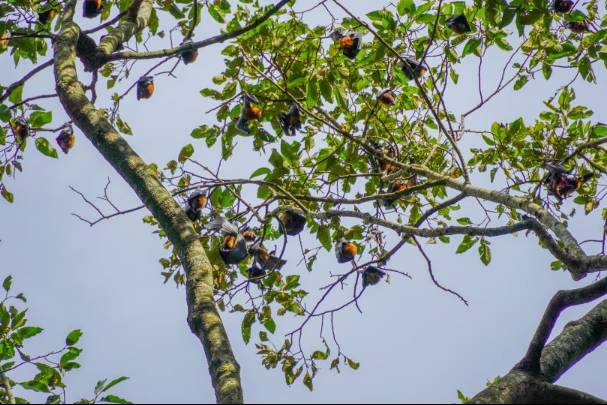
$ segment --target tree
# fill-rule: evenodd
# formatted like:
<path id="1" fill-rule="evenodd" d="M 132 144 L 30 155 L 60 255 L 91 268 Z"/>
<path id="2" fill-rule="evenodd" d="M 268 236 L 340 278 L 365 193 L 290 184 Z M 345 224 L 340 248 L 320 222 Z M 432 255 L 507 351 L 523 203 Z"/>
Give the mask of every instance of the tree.
<path id="1" fill-rule="evenodd" d="M 249 2 L 108 1 L 86 2 L 104 23 L 90 30 L 81 30 L 76 1 L 9 2 L 1 10 L 1 50 L 18 65 L 28 59 L 36 66 L 15 83 L 3 84 L 0 176 L 2 195 L 9 203 L 15 200 L 6 183 L 23 169 L 31 142 L 49 158 L 60 155 L 43 133 L 59 133 L 60 148 L 70 151 L 73 125 L 81 131 L 141 199 L 143 206 L 120 211 L 105 191 L 104 199 L 115 210 L 108 215 L 81 193 L 82 199 L 97 210 L 98 219 L 82 219 L 91 225 L 145 208 L 151 213 L 144 217 L 171 252 L 161 263 L 164 277 L 186 287 L 190 328 L 203 344 L 218 402 L 242 402 L 239 368 L 218 311 L 242 313 L 242 338 L 249 343 L 256 322 L 263 328 L 255 345 L 267 368 L 281 367 L 288 385 L 300 380 L 311 389 L 321 362 L 336 370 L 344 364 L 356 370 L 358 363 L 341 350 L 333 317 L 347 307 L 358 307 L 361 295 L 388 276 L 409 276 L 399 266 L 404 251 L 413 250 L 423 256 L 434 284 L 467 305 L 466 297 L 442 285 L 434 274 L 428 243 L 450 244 L 461 237 L 455 252 L 461 255 L 476 246 L 482 263 L 490 265 L 493 238 L 524 233 L 555 258 L 551 269 L 568 271 L 577 282 L 605 269 L 604 236 L 582 243 L 569 229 L 583 215 L 571 208 L 571 201 L 598 222 L 604 194 L 600 179 L 605 172 L 607 125 L 593 120 L 593 111 L 574 102 L 580 82 L 595 84 L 601 63 L 606 63 L 604 19 L 595 0 L 582 6 L 564 1 L 462 2 L 404 0 L 360 15 L 338 0 L 318 2 L 311 6 L 284 0 L 268 7 Z M 193 62 L 196 50 L 229 41 L 224 47 L 225 71 L 213 78 L 216 88 L 201 89 L 202 96 L 217 100 L 216 123 L 207 122 L 191 131 L 194 142 L 183 147 L 178 158 L 163 165 L 145 163 L 125 140 L 132 131 L 119 109 L 128 97 L 146 98 L 185 62 Z M 607 294 L 607 283 L 602 278 L 584 287 L 554 295 L 525 356 L 512 371 L 470 401 L 477 402 L 559 401 L 586 402 L 599 399 L 554 385 L 559 376 L 606 340 L 605 301 L 546 345 L 560 313 L 568 307 L 594 301 Z M 472 115 L 488 107 L 497 96 L 545 80 L 553 91 L 540 115 L 503 122 L 501 117 L 480 130 L 470 125 Z M 299 277 L 280 270 L 284 254 L 288 242 L 300 244 L 304 264 L 311 272 L 322 250 L 336 251 L 339 261 L 353 263 L 349 271 L 335 275 L 312 302 Z M 219 149 L 225 165 L 237 160 L 233 153 L 236 142 L 245 142 L 269 162 L 240 178 L 228 178 L 204 164 L 199 148 Z M 478 65 L 478 103 L 466 112 L 453 102 L 469 63 Z M 39 72 L 53 68 L 57 94 L 29 94 L 28 81 Z M 202 40 L 192 40 L 203 11 L 224 27 L 222 34 Z M 279 346 L 269 343 L 280 319 L 288 314 L 301 321 Z M 112 94 L 112 106 L 96 105 L 100 77 L 108 89 L 125 82 L 126 91 Z M 302 335 L 320 320 L 320 350 L 307 350 Z M 54 123 L 49 110 L 35 103 L 59 102 L 69 118 L 67 123 Z M 488 94 L 485 66 L 503 58 L 500 75 Z M 341 305 L 326 310 L 327 298 L 346 287 L 350 297 Z M 167 41 L 166 27 L 172 25 L 170 47 L 141 51 L 149 40 Z M 309 245 L 300 235 L 299 219 L 320 246 Z M 133 65 L 150 63 L 142 78 L 132 78 Z M 219 215 L 239 230 L 218 229 Z M 312 18 L 321 9 L 329 21 L 324 26 Z M 459 209 L 478 213 L 473 218 L 456 216 Z M 597 244 L 596 254 L 587 253 L 583 243 Z M 173 34 L 184 38 L 180 45 L 173 46 Z M 280 246 L 273 253 L 265 246 L 275 242 Z M 49 51 L 51 60 L 38 62 Z M 89 86 L 81 80 L 90 75 Z"/>
<path id="2" fill-rule="evenodd" d="M 3 281 L 2 286 L 4 295 L 0 305 L 0 360 L 2 364 L 0 371 L 0 401 L 7 404 L 28 403 L 26 399 L 15 395 L 14 389 L 17 385 L 25 391 L 46 394 L 45 403 L 53 404 L 60 403 L 67 403 L 67 388 L 64 379 L 67 374 L 82 367 L 77 361 L 83 350 L 76 346 L 84 333 L 79 330 L 70 331 L 62 348 L 42 355 L 32 356 L 24 345 L 28 340 L 42 333 L 43 329 L 39 327 L 29 325 L 27 317 L 28 309 L 20 308 L 28 301 L 23 292 L 12 296 L 13 276 L 8 276 Z M 124 399 L 109 393 L 111 389 L 129 378 L 120 377 L 110 381 L 106 379 L 98 382 L 90 399 L 82 399 L 77 403 L 130 403 Z M 19 383 L 9 376 L 25 369 L 32 369 L 37 370 L 35 375 Z"/>

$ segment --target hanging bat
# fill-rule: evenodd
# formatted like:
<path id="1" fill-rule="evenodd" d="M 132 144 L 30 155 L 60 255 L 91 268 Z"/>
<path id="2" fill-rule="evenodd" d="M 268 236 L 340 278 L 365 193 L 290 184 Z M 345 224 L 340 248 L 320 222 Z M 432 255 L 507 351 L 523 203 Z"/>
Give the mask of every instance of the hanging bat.
<path id="1" fill-rule="evenodd" d="M 295 208 L 287 207 L 279 215 L 279 219 L 282 224 L 287 235 L 291 236 L 295 236 L 302 232 L 305 227 L 307 220 L 304 212 L 301 210 Z"/>
<path id="2" fill-rule="evenodd" d="M 553 4 L 553 8 L 556 13 L 569 13 L 573 9 L 575 2 L 572 0 L 554 0 Z"/>
<path id="3" fill-rule="evenodd" d="M 250 135 L 250 130 L 248 125 L 249 121 L 256 120 L 260 119 L 263 113 L 261 108 L 258 105 L 259 103 L 256 97 L 245 93 L 242 98 L 242 103 L 241 114 L 239 120 L 236 125 L 236 128 L 245 134 Z"/>
<path id="4" fill-rule="evenodd" d="M 413 176 L 405 182 L 398 180 L 392 183 L 388 192 L 391 193 L 403 192 L 408 189 L 417 185 L 417 177 Z M 384 204 L 386 208 L 392 207 L 396 201 L 400 200 L 400 197 L 392 197 L 384 200 Z"/>
<path id="5" fill-rule="evenodd" d="M 272 271 L 276 270 L 277 271 L 281 270 L 288 261 L 283 260 L 271 253 L 264 247 L 257 244 L 249 249 L 250 254 L 254 257 L 256 262 L 261 269 Z"/>
<path id="6" fill-rule="evenodd" d="M 287 113 L 281 112 L 279 115 L 279 119 L 281 127 L 286 136 L 295 136 L 298 130 L 301 130 L 302 126 L 302 122 L 301 113 L 300 109 L 297 103 L 293 103 Z"/>
<path id="7" fill-rule="evenodd" d="M 56 141 L 58 145 L 64 154 L 68 154 L 71 149 L 75 146 L 76 138 L 73 130 L 70 126 L 68 129 L 64 130 L 57 136 Z"/>
<path id="8" fill-rule="evenodd" d="M 185 65 L 187 65 L 193 63 L 197 60 L 198 54 L 198 50 L 196 49 L 191 48 L 181 52 L 180 56 Z M 194 42 L 190 39 L 186 39 L 188 40 L 183 41 L 182 46 L 187 45 L 192 45 L 193 43 Z"/>
<path id="9" fill-rule="evenodd" d="M 186 213 L 189 218 L 193 221 L 197 221 L 201 219 L 202 215 L 202 209 L 206 206 L 207 198 L 206 193 L 198 192 L 191 195 L 188 199 Z"/>
<path id="10" fill-rule="evenodd" d="M 364 271 L 362 276 L 363 282 L 363 289 L 365 289 L 369 286 L 373 286 L 378 284 L 386 275 L 386 273 L 378 268 L 374 266 L 368 266 Z"/>
<path id="11" fill-rule="evenodd" d="M 11 125 L 11 129 L 15 138 L 19 143 L 23 142 L 26 138 L 30 136 L 30 130 L 29 126 L 27 122 L 24 118 L 17 118 Z"/>
<path id="12" fill-rule="evenodd" d="M 100 15 L 103 9 L 104 5 L 104 0 L 84 0 L 83 5 L 83 16 L 86 18 L 95 18 Z"/>
<path id="13" fill-rule="evenodd" d="M 256 233 L 255 232 L 252 228 L 248 227 L 241 233 L 246 241 L 250 244 L 256 241 L 257 237 Z"/>
<path id="14" fill-rule="evenodd" d="M 250 281 L 256 284 L 261 286 L 262 280 L 262 278 L 266 276 L 267 273 L 266 270 L 255 265 L 252 266 L 252 267 L 248 269 L 248 277 Z"/>
<path id="15" fill-rule="evenodd" d="M 384 159 L 379 158 L 375 155 L 371 155 L 370 160 L 370 164 L 374 171 L 383 174 L 391 174 L 397 171 L 398 169 L 397 165 Z M 398 159 L 398 151 L 395 146 L 382 140 L 383 141 L 372 141 L 371 144 L 373 148 L 379 151 L 387 158 L 394 160 Z"/>
<path id="16" fill-rule="evenodd" d="M 385 89 L 380 92 L 377 97 L 377 100 L 386 105 L 392 106 L 394 105 L 396 100 L 395 99 L 396 97 L 394 93 L 391 89 Z"/>
<path id="17" fill-rule="evenodd" d="M 333 32 L 331 36 L 338 44 L 343 54 L 350 59 L 355 59 L 362 47 L 362 37 L 360 34 L 353 32 L 349 32 L 345 34 L 339 30 Z"/>
<path id="18" fill-rule="evenodd" d="M 404 61 L 402 65 L 402 69 L 404 73 L 409 80 L 413 80 L 416 78 L 421 78 L 425 74 L 427 70 L 425 66 L 419 61 L 408 56 L 403 56 Z"/>
<path id="19" fill-rule="evenodd" d="M 338 263 L 345 263 L 350 262 L 354 260 L 358 252 L 358 248 L 356 244 L 352 242 L 342 239 L 337 243 L 336 248 L 336 255 Z"/>
<path id="20" fill-rule="evenodd" d="M 219 249 L 219 253 L 224 262 L 229 265 L 234 265 L 240 263 L 248 257 L 248 251 L 245 239 L 239 231 L 238 227 L 228 221 L 222 217 L 217 217 L 210 222 L 205 228 L 219 233 L 222 237 L 222 243 Z"/>
<path id="21" fill-rule="evenodd" d="M 151 98 L 155 90 L 154 81 L 153 77 L 149 76 L 144 76 L 139 79 L 137 83 L 137 100 L 146 99 Z"/>
<path id="22" fill-rule="evenodd" d="M 557 166 L 548 164 L 546 167 L 549 172 L 548 177 L 545 182 L 548 186 L 550 193 L 554 195 L 560 202 L 569 197 L 578 190 L 588 181 L 593 177 L 592 173 L 580 177 L 572 175 L 561 166 Z"/>
<path id="23" fill-rule="evenodd" d="M 408 189 L 407 183 L 399 181 L 394 181 L 396 182 L 392 183 L 388 191 L 390 193 L 404 192 L 404 191 Z M 384 201 L 384 206 L 387 208 L 392 207 L 400 198 L 400 196 L 393 196 L 395 197 L 385 198 Z"/>
<path id="24" fill-rule="evenodd" d="M 52 8 L 50 0 L 43 8 L 47 8 L 47 9 L 38 13 L 38 19 L 41 24 L 45 25 L 49 22 L 53 20 L 57 14 L 57 10 L 53 8 Z"/>
<path id="25" fill-rule="evenodd" d="M 448 19 L 446 23 L 449 28 L 458 34 L 462 35 L 468 33 L 472 31 L 471 27 L 464 13 L 452 16 Z"/>
<path id="26" fill-rule="evenodd" d="M 581 34 L 586 33 L 590 31 L 590 29 L 588 21 L 584 20 L 582 21 L 575 21 L 569 22 L 564 26 L 568 29 L 575 33 Z"/>

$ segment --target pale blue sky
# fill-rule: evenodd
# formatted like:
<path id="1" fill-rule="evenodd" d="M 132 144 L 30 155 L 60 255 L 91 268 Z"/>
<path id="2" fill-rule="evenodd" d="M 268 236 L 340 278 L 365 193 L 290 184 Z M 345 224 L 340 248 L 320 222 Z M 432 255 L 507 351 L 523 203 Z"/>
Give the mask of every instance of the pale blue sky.
<path id="1" fill-rule="evenodd" d="M 214 398 L 201 346 L 187 327 L 184 291 L 162 283 L 158 260 L 164 253 L 160 242 L 137 213 L 100 224 L 92 229 L 69 215 L 73 212 L 94 215 L 67 187 L 71 185 L 92 196 L 100 194 L 109 175 L 112 180 L 111 196 L 123 209 L 137 205 L 136 197 L 80 133 L 76 150 L 56 162 L 30 150 L 26 157 L 24 173 L 8 185 L 18 198 L 14 205 L 0 204 L 0 239 L 1 275 L 14 274 L 16 288 L 30 297 L 30 321 L 47 328 L 44 335 L 31 341 L 34 354 L 60 346 L 67 332 L 77 327 L 84 330 L 82 368 L 68 379 L 71 401 L 89 393 L 98 379 L 126 375 L 132 377 L 116 393 L 136 402 L 208 402 Z M 322 369 L 313 394 L 300 384 L 286 388 L 281 371 L 265 371 L 252 345 L 245 347 L 240 336 L 241 315 L 225 314 L 224 320 L 241 366 L 246 402 L 456 402 L 456 389 L 470 395 L 479 391 L 487 380 L 506 373 L 523 354 L 548 300 L 556 290 L 575 286 L 567 274 L 549 271 L 550 255 L 538 249 L 536 239 L 523 236 L 507 237 L 492 242 L 494 262 L 485 269 L 475 252 L 455 257 L 455 247 L 430 247 L 436 274 L 443 283 L 463 294 L 472 303 L 469 308 L 432 286 L 424 265 L 413 249 L 404 250 L 390 265 L 412 274 L 413 281 L 394 278 L 392 284 L 370 289 L 362 299 L 363 316 L 351 308 L 337 316 L 338 331 L 344 351 L 362 364 L 359 371 L 346 370 L 340 375 Z M 197 94 L 222 69 L 221 46 L 201 50 L 198 63 L 177 69 L 178 79 L 158 78 L 156 95 L 150 100 L 138 103 L 133 95 L 122 104 L 122 113 L 137 135 L 127 139 L 146 161 L 161 164 L 176 157 L 182 145 L 191 142 L 190 129 L 213 119 L 204 113 L 214 105 Z M 469 120 L 470 127 L 479 128 L 495 120 L 504 121 L 541 112 L 542 102 L 562 80 L 546 84 L 541 80 L 518 93 L 507 92 Z M 560 383 L 607 398 L 607 386 L 599 378 L 607 373 L 607 351 L 603 346 L 567 374 Z M 475 77 L 475 66 L 465 66 L 460 89 L 447 100 L 456 112 L 475 104 L 477 92 L 469 89 Z M 311 276 L 302 268 L 288 267 L 289 274 L 300 274 L 308 288 L 326 284 L 328 272 L 336 268 L 332 253 L 324 255 Z M 237 177 L 252 171 L 250 166 L 239 166 L 246 161 L 265 162 L 268 158 L 249 151 L 243 141 L 234 159 L 222 174 Z M 598 86 L 587 86 L 578 94 L 602 118 L 607 112 L 607 107 L 597 99 L 606 77 L 602 74 Z M 581 240 L 600 235 L 602 224 L 595 218 L 582 218 L 573 228 Z M 11 61 L 3 57 L 0 67 L 3 84 L 19 77 L 27 66 L 15 71 Z M 35 78 L 38 93 L 48 93 L 53 87 L 50 71 Z M 197 158 L 213 165 L 217 158 L 196 141 Z M 589 306 L 566 312 L 558 327 L 586 311 Z M 197 39 L 216 33 L 214 24 L 204 24 L 197 32 Z M 344 1 L 360 14 L 370 8 L 357 1 Z M 276 331 L 276 341 L 293 326 L 292 322 Z M 47 103 L 60 121 L 63 116 L 55 103 Z M 310 343 L 317 343 L 315 328 L 307 332 Z M 149 65 L 141 64 L 136 72 L 144 72 Z M 474 145 L 474 140 L 465 140 L 464 146 Z M 326 18 L 321 12 L 312 18 Z M 108 100 L 101 90 L 101 102 Z"/>

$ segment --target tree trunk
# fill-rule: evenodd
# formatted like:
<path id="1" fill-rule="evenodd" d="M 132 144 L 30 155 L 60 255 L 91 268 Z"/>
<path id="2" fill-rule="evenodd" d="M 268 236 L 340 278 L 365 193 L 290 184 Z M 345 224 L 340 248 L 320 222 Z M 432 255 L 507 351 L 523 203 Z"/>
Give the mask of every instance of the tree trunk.
<path id="1" fill-rule="evenodd" d="M 241 403 L 243 399 L 240 377 L 240 368 L 234 357 L 228 337 L 215 305 L 213 287 L 212 267 L 192 225 L 182 209 L 148 166 L 135 152 L 104 116 L 86 97 L 83 85 L 78 80 L 76 68 L 76 46 L 81 32 L 79 27 L 72 22 L 68 12 L 61 31 L 54 43 L 54 69 L 57 89 L 62 105 L 77 127 L 84 133 L 103 156 L 135 191 L 141 200 L 158 221 L 177 251 L 187 277 L 186 283 L 189 326 L 194 334 L 198 337 L 204 347 L 218 403 Z"/>

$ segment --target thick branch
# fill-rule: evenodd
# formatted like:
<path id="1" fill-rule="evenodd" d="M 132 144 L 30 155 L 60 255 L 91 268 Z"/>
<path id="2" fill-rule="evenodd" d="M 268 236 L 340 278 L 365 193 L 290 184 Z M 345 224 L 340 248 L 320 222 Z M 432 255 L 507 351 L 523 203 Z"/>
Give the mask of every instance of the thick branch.
<path id="1" fill-rule="evenodd" d="M 506 193 L 477 187 L 467 183 L 460 182 L 452 178 L 438 174 L 421 165 L 411 165 L 411 169 L 418 174 L 426 177 L 432 180 L 444 180 L 447 187 L 454 189 L 467 194 L 469 196 L 504 205 L 510 208 L 519 209 L 536 218 L 545 227 L 554 233 L 557 237 L 562 245 L 562 252 L 568 259 L 566 263 L 574 279 L 579 280 L 586 276 L 591 264 L 590 260 L 580 247 L 578 242 L 569 231 L 566 225 L 557 219 L 541 206 L 536 203 L 531 199 L 512 196 Z M 597 260 L 597 267 L 601 264 L 603 259 L 607 265 L 607 258 Z"/>
<path id="2" fill-rule="evenodd" d="M 178 55 L 184 51 L 194 49 L 198 49 L 219 43 L 222 43 L 228 40 L 233 39 L 245 33 L 258 27 L 275 14 L 292 0 L 281 0 L 260 17 L 245 27 L 223 34 L 219 35 L 203 40 L 183 45 L 178 47 L 165 49 L 149 52 L 139 52 L 125 51 L 113 53 L 106 58 L 107 62 L 127 59 L 131 60 L 136 59 L 153 59 Z"/>
<path id="3" fill-rule="evenodd" d="M 554 382 L 558 380 L 565 372 L 607 340 L 607 299 L 599 304 L 583 317 L 576 321 L 569 323 L 559 335 L 550 343 L 544 348 L 541 358 L 541 369 L 542 373 L 549 381 Z"/>
<path id="4" fill-rule="evenodd" d="M 553 385 L 565 372 L 607 340 L 607 299 L 594 308 L 579 320 L 569 323 L 559 335 L 548 345 L 544 349 L 541 355 L 541 374 L 521 369 L 520 364 L 498 382 L 490 386 L 471 399 L 470 403 L 558 403 L 607 403 L 602 400 L 591 395 L 578 391 Z M 586 288 L 559 293 L 561 298 L 556 298 L 551 302 L 548 312 L 555 302 L 581 303 L 604 292 L 605 281 L 601 281 Z M 538 333 L 543 329 L 541 324 Z"/>
<path id="5" fill-rule="evenodd" d="M 117 27 L 111 30 L 110 33 L 104 36 L 99 45 L 99 50 L 104 56 L 109 55 L 117 49 L 119 45 L 128 41 L 133 35 L 147 26 L 150 18 L 153 6 L 153 0 L 133 0 L 133 1 L 128 11 L 128 18 Z"/>
<path id="6" fill-rule="evenodd" d="M 104 116 L 86 97 L 82 83 L 78 81 L 75 63 L 76 57 L 76 46 L 80 32 L 79 27 L 67 20 L 54 45 L 57 92 L 66 111 L 74 122 L 90 140 L 99 151 L 133 189 L 159 222 L 178 253 L 187 277 L 188 322 L 192 331 L 202 343 L 205 351 L 218 403 L 239 403 L 243 401 L 239 372 L 240 368 L 233 355 L 228 337 L 214 303 L 212 267 L 191 223 L 179 205 L 161 183 L 145 162 L 132 150 L 130 146 L 118 133 Z"/>
<path id="7" fill-rule="evenodd" d="M 493 384 L 470 400 L 468 403 L 473 404 L 505 404 L 518 403 L 523 404 L 527 403 L 540 404 L 605 404 L 606 402 L 589 394 L 579 391 L 554 385 L 523 372 L 516 371 L 510 373 L 498 382 Z"/>
<path id="8" fill-rule="evenodd" d="M 524 358 L 519 363 L 516 368 L 520 370 L 536 374 L 540 373 L 540 358 L 543 350 L 562 311 L 572 306 L 585 304 L 593 301 L 607 294 L 607 278 L 605 278 L 589 286 L 577 289 L 557 292 L 551 300 L 545 312 Z"/>

